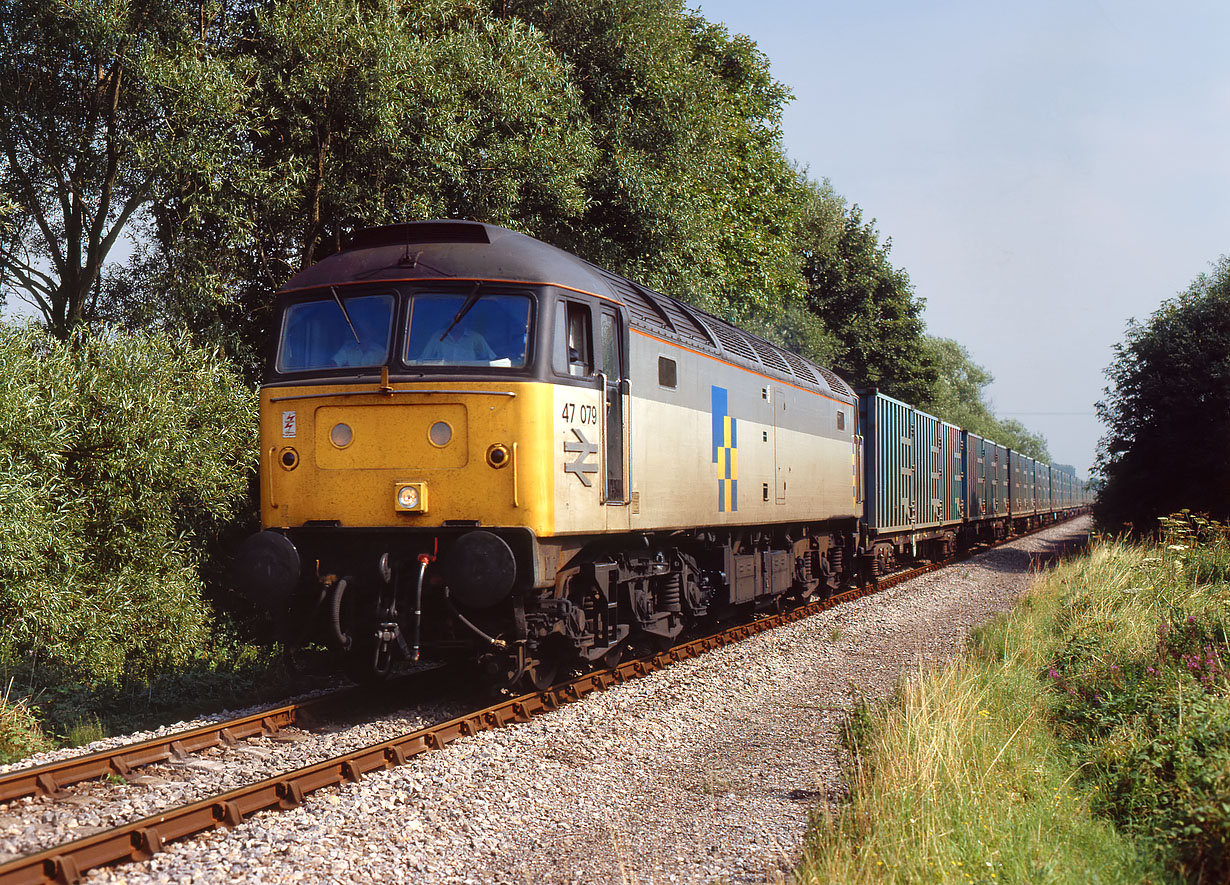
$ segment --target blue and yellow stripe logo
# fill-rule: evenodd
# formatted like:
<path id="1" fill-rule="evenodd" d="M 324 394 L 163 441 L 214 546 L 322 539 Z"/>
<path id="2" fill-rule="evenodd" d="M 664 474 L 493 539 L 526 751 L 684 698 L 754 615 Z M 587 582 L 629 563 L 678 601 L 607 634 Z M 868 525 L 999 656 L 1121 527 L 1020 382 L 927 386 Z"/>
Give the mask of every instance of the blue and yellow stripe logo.
<path id="1" fill-rule="evenodd" d="M 728 391 L 723 388 L 712 386 L 712 403 L 713 463 L 718 464 L 718 512 L 732 512 L 737 510 L 737 420 L 728 414 Z"/>

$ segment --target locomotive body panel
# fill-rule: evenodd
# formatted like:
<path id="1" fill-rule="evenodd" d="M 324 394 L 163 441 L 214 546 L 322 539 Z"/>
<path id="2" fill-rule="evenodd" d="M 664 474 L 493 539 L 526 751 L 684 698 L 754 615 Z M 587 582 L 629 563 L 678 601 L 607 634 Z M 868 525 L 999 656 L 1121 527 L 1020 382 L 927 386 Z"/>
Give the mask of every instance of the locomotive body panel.
<path id="1" fill-rule="evenodd" d="M 640 331 L 632 336 L 632 419 L 633 433 L 631 527 L 636 530 L 794 523 L 853 517 L 856 510 L 851 463 L 854 425 L 854 404 L 700 353 Z M 659 383 L 659 360 L 672 361 L 671 387 Z"/>

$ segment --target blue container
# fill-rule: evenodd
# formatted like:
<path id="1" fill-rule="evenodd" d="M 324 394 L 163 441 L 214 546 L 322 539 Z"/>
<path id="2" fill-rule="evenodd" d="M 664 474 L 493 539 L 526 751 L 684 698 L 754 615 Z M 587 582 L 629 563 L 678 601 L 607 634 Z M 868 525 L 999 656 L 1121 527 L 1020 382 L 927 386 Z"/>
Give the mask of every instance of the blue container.
<path id="1" fill-rule="evenodd" d="M 964 444 L 963 497 L 966 515 L 969 520 L 979 520 L 987 518 L 992 513 L 991 487 L 987 472 L 986 445 L 987 441 L 975 434 L 964 431 Z"/>
<path id="2" fill-rule="evenodd" d="M 961 429 L 875 390 L 860 394 L 860 421 L 864 439 L 867 523 L 875 533 L 882 534 L 933 528 L 960 523 L 963 519 Z"/>

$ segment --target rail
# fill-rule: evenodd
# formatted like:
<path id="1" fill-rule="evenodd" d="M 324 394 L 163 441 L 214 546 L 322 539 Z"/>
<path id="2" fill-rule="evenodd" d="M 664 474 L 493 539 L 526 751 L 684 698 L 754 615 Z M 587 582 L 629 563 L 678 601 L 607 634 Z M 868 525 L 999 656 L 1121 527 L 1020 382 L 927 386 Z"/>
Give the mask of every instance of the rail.
<path id="1" fill-rule="evenodd" d="M 651 656 L 630 660 L 610 669 L 591 672 L 539 692 L 530 693 L 339 756 L 39 852 L 0 865 L 0 885 L 34 885 L 38 883 L 77 883 L 89 869 L 118 863 L 145 860 L 170 843 L 222 827 L 233 828 L 260 811 L 291 809 L 301 804 L 307 796 L 319 790 L 361 780 L 365 775 L 399 766 L 425 752 L 445 747 L 462 737 L 528 720 L 617 684 L 640 678 L 677 662 L 695 658 L 707 652 L 883 590 L 967 558 L 978 550 L 941 562 L 932 562 L 811 603 L 722 630 Z M 244 728 L 261 730 L 278 721 L 272 715 L 294 707 L 301 712 L 306 705 L 293 705 L 243 718 Z M 223 730 L 235 735 L 238 720 L 212 728 L 224 743 Z M 177 740 L 186 748 L 183 736 L 172 736 L 167 750 Z M 132 754 L 145 744 L 129 747 Z M 111 768 L 101 774 L 121 773 Z M 1068 551 L 1059 548 L 1052 557 Z"/>

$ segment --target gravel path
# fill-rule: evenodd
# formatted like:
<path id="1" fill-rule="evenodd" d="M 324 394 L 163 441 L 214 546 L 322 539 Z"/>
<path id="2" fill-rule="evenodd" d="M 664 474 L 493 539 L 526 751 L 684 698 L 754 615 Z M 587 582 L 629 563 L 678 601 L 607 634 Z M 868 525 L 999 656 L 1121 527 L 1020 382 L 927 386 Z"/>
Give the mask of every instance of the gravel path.
<path id="1" fill-rule="evenodd" d="M 470 737 L 403 767 L 311 797 L 294 812 L 258 816 L 242 826 L 174 846 L 147 862 L 90 874 L 90 882 L 581 882 L 755 882 L 783 880 L 799 856 L 809 810 L 825 796 L 843 792 L 838 732 L 854 692 L 869 698 L 886 697 L 903 673 L 946 659 L 963 647 L 970 628 L 1009 608 L 1029 583 L 1032 559 L 1089 530 L 1088 519 L 1080 519 L 1001 547 L 950 568 L 601 693 L 522 725 Z M 96 812 L 48 805 L 46 822 L 31 817 L 40 807 L 0 810 L 0 852 L 15 828 L 62 833 L 71 821 Z M 343 743 L 386 730 L 383 722 L 347 730 Z M 261 767 L 299 744 L 289 744 L 258 758 Z"/>

